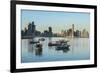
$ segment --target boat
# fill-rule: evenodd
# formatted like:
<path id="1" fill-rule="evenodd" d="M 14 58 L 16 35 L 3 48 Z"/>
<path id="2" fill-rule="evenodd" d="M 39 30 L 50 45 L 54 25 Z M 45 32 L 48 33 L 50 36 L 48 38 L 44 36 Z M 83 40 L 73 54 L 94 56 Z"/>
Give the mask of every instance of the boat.
<path id="1" fill-rule="evenodd" d="M 56 43 L 50 42 L 49 41 L 48 46 L 55 46 L 60 45 L 60 43 Z"/>
<path id="2" fill-rule="evenodd" d="M 64 43 L 68 43 L 70 41 L 66 40 L 68 41 L 64 40 L 58 40 L 60 41 L 56 41 L 56 43 L 62 43 L 60 44 Z"/>
<path id="3" fill-rule="evenodd" d="M 39 41 L 45 41 L 45 39 L 44 38 L 40 38 Z"/>
<path id="4" fill-rule="evenodd" d="M 68 44 L 66 43 L 70 41 L 60 40 L 59 41 L 51 42 L 48 43 L 48 46 L 58 46 L 64 43 Z"/>
<path id="5" fill-rule="evenodd" d="M 39 43 L 39 41 L 30 41 L 30 44 L 34 44 Z"/>
<path id="6" fill-rule="evenodd" d="M 61 50 L 68 49 L 69 50 L 70 45 L 63 43 L 65 44 L 63 44 L 56 46 L 56 50 Z"/>

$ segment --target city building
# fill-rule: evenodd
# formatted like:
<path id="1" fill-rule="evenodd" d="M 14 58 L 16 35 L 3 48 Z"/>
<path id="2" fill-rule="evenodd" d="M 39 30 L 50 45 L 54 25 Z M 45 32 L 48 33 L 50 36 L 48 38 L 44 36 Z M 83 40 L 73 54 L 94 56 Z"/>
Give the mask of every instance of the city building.
<path id="1" fill-rule="evenodd" d="M 72 39 L 74 36 L 74 24 L 72 24 Z"/>
<path id="2" fill-rule="evenodd" d="M 27 35 L 34 36 L 35 36 L 35 27 L 34 22 L 30 23 L 29 22 L 27 33 Z"/>
<path id="3" fill-rule="evenodd" d="M 49 29 L 49 31 L 48 36 L 51 37 L 52 37 L 52 27 L 47 28 Z"/>
<path id="4" fill-rule="evenodd" d="M 66 30 L 62 30 L 61 32 L 61 36 L 64 37 L 68 36 L 67 35 L 67 34 Z"/>
<path id="5" fill-rule="evenodd" d="M 77 30 L 74 32 L 74 37 L 78 38 L 81 37 L 81 31 Z"/>
<path id="6" fill-rule="evenodd" d="M 82 29 L 84 30 L 81 32 L 81 37 L 84 38 L 89 38 L 89 34 L 87 30 L 86 32 L 86 29 Z"/>
<path id="7" fill-rule="evenodd" d="M 75 38 L 73 37 L 78 38 L 89 38 L 89 32 L 85 29 L 81 30 L 83 31 L 77 30 L 75 32 L 75 27 L 73 23 L 71 27 L 72 28 L 70 28 L 67 30 L 62 29 L 60 34 L 60 32 L 58 33 L 53 33 L 52 28 L 53 27 L 48 27 L 48 30 L 44 30 L 44 32 L 43 32 L 36 30 L 36 26 L 34 25 L 34 21 L 30 23 L 29 22 L 28 27 L 25 27 L 23 31 L 22 29 L 21 32 L 22 37 L 27 38 L 32 37 L 32 38 L 37 36 L 42 37 L 66 37 Z"/>

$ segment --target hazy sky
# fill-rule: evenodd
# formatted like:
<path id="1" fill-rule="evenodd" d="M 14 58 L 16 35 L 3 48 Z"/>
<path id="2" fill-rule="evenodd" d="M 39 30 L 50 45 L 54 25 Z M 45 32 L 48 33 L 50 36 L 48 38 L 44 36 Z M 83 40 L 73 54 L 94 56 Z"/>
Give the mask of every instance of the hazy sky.
<path id="1" fill-rule="evenodd" d="M 75 27 L 75 31 L 76 29 L 81 30 L 85 29 L 84 28 L 89 31 L 90 25 L 90 14 L 88 13 L 84 13 L 80 12 L 82 13 L 76 12 L 62 12 L 48 11 L 42 11 L 28 10 L 21 10 L 21 26 L 22 28 L 20 29 L 24 29 L 29 23 L 30 22 L 34 21 L 34 22 L 36 26 L 36 30 L 38 30 L 42 32 L 45 30 L 48 30 L 49 25 L 51 28 L 52 26 L 52 31 L 55 33 L 61 32 L 61 30 L 66 30 L 72 27 L 72 25 L 73 23 Z"/>

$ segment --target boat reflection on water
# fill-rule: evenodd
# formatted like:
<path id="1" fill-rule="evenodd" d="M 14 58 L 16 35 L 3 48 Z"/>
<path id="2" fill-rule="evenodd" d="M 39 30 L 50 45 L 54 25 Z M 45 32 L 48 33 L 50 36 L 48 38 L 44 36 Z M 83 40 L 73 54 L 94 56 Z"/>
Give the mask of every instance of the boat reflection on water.
<path id="1" fill-rule="evenodd" d="M 70 45 L 68 45 L 68 42 L 70 42 L 67 40 L 66 42 L 65 40 L 52 41 L 52 38 L 49 38 L 49 43 L 47 43 L 48 45 L 47 46 L 48 46 L 48 48 L 54 48 L 55 49 L 55 51 L 63 51 L 63 53 L 67 53 L 70 49 L 69 49 Z M 37 40 L 31 39 L 28 41 L 29 42 L 28 45 L 29 45 L 29 48 L 28 49 L 29 52 L 33 52 L 33 50 L 35 50 L 35 54 L 36 56 L 42 56 L 43 48 L 42 47 L 43 47 L 43 42 L 42 41 L 45 41 L 45 39 L 44 38 L 41 38 L 36 41 Z M 42 43 L 41 43 L 42 42 Z"/>
<path id="2" fill-rule="evenodd" d="M 63 51 L 63 53 L 67 53 L 70 49 L 69 47 L 71 46 L 66 44 L 62 44 L 58 46 L 57 45 L 55 49 L 58 51 Z"/>
<path id="3" fill-rule="evenodd" d="M 29 39 L 28 42 L 27 46 L 28 44 L 28 52 L 33 53 L 34 47 L 34 45 L 29 43 L 33 40 L 31 39 Z"/>
<path id="4" fill-rule="evenodd" d="M 41 47 L 39 47 L 35 49 L 35 55 L 38 56 L 42 56 L 43 48 Z"/>
<path id="5" fill-rule="evenodd" d="M 63 51 L 63 53 L 67 53 L 70 49 L 69 48 L 66 48 L 62 49 L 54 49 L 57 51 Z"/>
<path id="6" fill-rule="evenodd" d="M 67 53 L 70 49 L 69 47 L 71 46 L 68 44 L 69 40 L 65 41 L 67 40 L 63 40 L 53 41 L 50 40 L 48 44 L 49 49 L 50 48 L 55 47 L 55 50 L 58 51 L 63 51 L 63 53 Z"/>
<path id="7" fill-rule="evenodd" d="M 69 50 L 70 45 L 68 45 L 68 42 L 70 41 L 60 40 L 56 41 L 52 41 L 51 37 L 50 39 L 49 37 L 49 43 L 47 43 L 48 45 L 47 44 L 48 48 L 52 48 L 56 50 L 54 51 L 63 51 L 63 53 L 67 53 L 70 49 Z M 28 50 L 29 52 L 33 52 L 34 49 L 34 51 L 36 56 L 42 56 L 43 50 L 43 42 L 41 44 L 41 41 L 46 41 L 45 40 L 44 38 L 41 38 L 37 40 L 38 41 L 31 39 L 29 41 L 29 45 L 28 43 L 29 47 Z"/>
<path id="8" fill-rule="evenodd" d="M 40 38 L 39 41 L 45 41 L 45 38 Z"/>
<path id="9" fill-rule="evenodd" d="M 22 58 L 21 62 L 23 63 L 28 62 L 40 62 L 55 61 L 63 61 L 67 60 L 65 61 L 70 60 L 83 60 L 83 59 L 85 60 L 90 59 L 90 50 L 89 39 L 87 38 L 81 38 L 77 39 L 77 38 L 72 39 L 56 37 L 51 38 L 37 37 L 38 38 L 30 39 L 22 39 L 22 53 L 21 58 Z M 51 42 L 54 46 L 48 46 L 48 43 Z M 67 43 L 67 45 L 62 44 L 60 43 Z M 55 46 L 56 42 L 58 45 Z M 40 39 L 43 38 L 45 39 L 39 40 Z M 40 41 L 38 42 L 37 42 L 38 40 Z M 29 43 L 32 42 L 34 43 Z"/>
<path id="10" fill-rule="evenodd" d="M 32 40 L 34 39 L 29 39 L 27 45 L 28 45 L 28 49 L 27 49 L 29 53 L 33 54 L 34 55 L 35 54 L 37 56 L 42 56 L 42 51 L 43 47 L 42 49 L 42 44 L 41 44 L 37 41 Z"/>
<path id="11" fill-rule="evenodd" d="M 35 55 L 38 56 L 42 56 L 42 44 L 38 43 L 36 44 Z"/>

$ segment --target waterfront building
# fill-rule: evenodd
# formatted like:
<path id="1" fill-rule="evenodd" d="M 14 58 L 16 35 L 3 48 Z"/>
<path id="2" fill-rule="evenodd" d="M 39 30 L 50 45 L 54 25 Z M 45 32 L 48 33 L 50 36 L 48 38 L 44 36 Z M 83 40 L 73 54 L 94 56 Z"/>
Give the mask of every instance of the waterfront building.
<path id="1" fill-rule="evenodd" d="M 48 33 L 49 31 L 48 36 L 51 37 L 52 37 L 52 33 L 53 35 L 52 31 L 52 27 L 48 27 L 49 30 Z"/>
<path id="2" fill-rule="evenodd" d="M 77 30 L 76 31 L 75 33 L 74 31 L 74 36 L 78 38 L 81 37 L 81 31 Z"/>
<path id="3" fill-rule="evenodd" d="M 62 30 L 61 32 L 61 36 L 64 37 L 66 37 L 66 30 Z"/>
<path id="4" fill-rule="evenodd" d="M 72 29 L 68 29 L 67 31 L 67 35 L 68 37 L 72 37 Z"/>
<path id="5" fill-rule="evenodd" d="M 30 23 L 29 22 L 27 33 L 28 36 L 35 36 L 35 27 L 34 22 Z"/>
<path id="6" fill-rule="evenodd" d="M 89 34 L 87 30 L 86 32 L 86 29 L 82 29 L 84 30 L 81 32 L 81 37 L 84 38 L 89 38 Z"/>
<path id="7" fill-rule="evenodd" d="M 72 24 L 72 39 L 74 36 L 74 24 Z"/>

